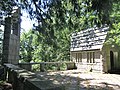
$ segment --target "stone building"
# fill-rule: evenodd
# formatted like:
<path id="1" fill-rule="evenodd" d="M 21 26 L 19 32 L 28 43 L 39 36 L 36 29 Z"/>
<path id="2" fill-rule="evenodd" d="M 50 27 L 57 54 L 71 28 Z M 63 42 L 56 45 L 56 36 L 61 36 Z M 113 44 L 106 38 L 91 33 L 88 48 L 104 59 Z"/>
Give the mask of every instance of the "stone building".
<path id="1" fill-rule="evenodd" d="M 20 37 L 20 21 L 21 23 L 20 16 L 20 9 L 18 8 L 16 9 L 14 9 L 11 15 L 5 18 L 4 34 L 3 47 L 3 54 L 2 63 L 7 63 L 18 64 L 19 55 L 19 51 Z"/>
<path id="2" fill-rule="evenodd" d="M 120 50 L 118 46 L 114 44 L 110 45 L 111 44 L 105 44 L 105 42 L 107 39 L 108 35 L 109 27 L 103 27 L 99 28 L 95 27 L 97 28 L 91 28 L 84 30 L 83 30 L 79 32 L 74 32 L 71 37 L 71 50 L 70 48 L 71 56 L 71 60 L 77 63 L 76 64 L 76 65 L 78 69 L 83 70 L 97 72 L 109 72 L 113 70 L 119 70 L 120 68 L 120 59 L 119 50 Z"/>

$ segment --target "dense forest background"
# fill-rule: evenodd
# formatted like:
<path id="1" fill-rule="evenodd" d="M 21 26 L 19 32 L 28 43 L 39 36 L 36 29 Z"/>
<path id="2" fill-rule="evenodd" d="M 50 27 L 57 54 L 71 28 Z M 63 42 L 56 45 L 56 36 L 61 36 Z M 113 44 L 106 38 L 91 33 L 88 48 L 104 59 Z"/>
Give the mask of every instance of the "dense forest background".
<path id="1" fill-rule="evenodd" d="M 82 30 L 85 29 L 93 27 L 100 27 L 104 25 L 108 25 L 110 28 L 109 36 L 109 40 L 105 43 L 115 43 L 119 45 L 120 47 L 120 1 L 118 0 L 4 0 L 0 1 L 0 16 L 1 20 L 0 25 L 2 24 L 1 21 L 2 23 L 3 16 L 7 16 L 11 14 L 12 8 L 16 6 L 21 7 L 22 10 L 26 10 L 29 13 L 31 20 L 36 20 L 37 26 L 35 23 L 33 28 L 34 29 L 27 32 L 23 32 L 21 35 L 20 46 L 20 62 L 27 62 L 56 61 L 69 61 L 70 59 L 70 37 L 72 32 L 77 32 Z"/>

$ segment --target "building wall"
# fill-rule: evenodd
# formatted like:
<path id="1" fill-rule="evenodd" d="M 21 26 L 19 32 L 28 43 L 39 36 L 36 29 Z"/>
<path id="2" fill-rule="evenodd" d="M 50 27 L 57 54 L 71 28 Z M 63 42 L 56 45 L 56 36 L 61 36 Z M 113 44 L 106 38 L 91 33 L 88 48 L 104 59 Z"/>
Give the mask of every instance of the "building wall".
<path id="1" fill-rule="evenodd" d="M 104 45 L 102 49 L 102 53 L 103 57 L 102 59 L 103 63 L 103 72 L 107 72 L 113 70 L 119 70 L 120 68 L 120 51 L 119 47 L 113 44 L 114 45 Z M 110 52 L 114 53 L 113 54 L 113 61 L 111 61 L 111 56 Z"/>
<path id="2" fill-rule="evenodd" d="M 71 52 L 71 60 L 75 62 L 77 67 L 77 69 L 81 70 L 90 71 L 94 71 L 101 72 L 102 70 L 102 55 L 100 50 L 94 50 L 90 51 L 83 51 Z"/>
<path id="3" fill-rule="evenodd" d="M 116 70 L 120 70 L 120 48 L 116 45 L 103 45 L 103 48 L 100 50 L 92 50 L 88 51 L 90 50 L 84 51 L 71 51 L 71 60 L 75 62 L 76 63 L 77 69 L 82 70 L 89 71 L 93 71 L 93 72 L 95 71 L 108 73 L 109 71 Z M 111 60 L 111 56 L 110 52 L 114 53 L 113 54 L 113 63 Z M 94 56 L 94 57 L 94 61 L 93 58 L 93 57 Z M 93 55 L 92 57 L 91 55 L 92 55 Z M 91 61 L 90 59 L 91 57 Z"/>

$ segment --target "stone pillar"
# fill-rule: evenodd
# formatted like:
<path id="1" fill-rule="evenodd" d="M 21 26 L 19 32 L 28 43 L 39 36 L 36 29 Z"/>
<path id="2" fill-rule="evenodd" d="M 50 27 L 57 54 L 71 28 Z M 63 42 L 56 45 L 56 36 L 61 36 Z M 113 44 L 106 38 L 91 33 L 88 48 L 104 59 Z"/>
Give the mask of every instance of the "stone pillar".
<path id="1" fill-rule="evenodd" d="M 19 60 L 19 53 L 20 39 L 20 9 L 16 9 L 15 11 L 14 9 L 14 13 L 12 13 L 11 17 L 7 17 L 5 20 L 5 26 L 4 33 L 3 48 L 3 53 L 2 64 L 5 63 L 7 63 L 18 64 Z"/>
<path id="2" fill-rule="evenodd" d="M 3 52 L 2 63 L 7 63 L 8 62 L 9 54 L 9 44 L 11 31 L 11 17 L 7 17 L 6 19 L 5 17 L 5 25 L 4 34 L 3 47 Z"/>

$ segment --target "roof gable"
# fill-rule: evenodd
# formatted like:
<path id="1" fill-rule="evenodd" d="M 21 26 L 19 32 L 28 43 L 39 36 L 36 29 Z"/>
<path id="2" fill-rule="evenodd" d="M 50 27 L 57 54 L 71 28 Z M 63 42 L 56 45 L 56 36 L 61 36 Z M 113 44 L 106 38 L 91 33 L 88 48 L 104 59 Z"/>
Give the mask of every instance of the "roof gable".
<path id="1" fill-rule="evenodd" d="M 107 33 L 109 29 L 109 27 L 103 27 L 99 28 L 95 27 L 97 28 L 90 28 L 85 30 L 81 30 L 83 31 L 73 33 L 71 37 L 71 51 L 86 50 L 98 49 L 102 48 L 103 44 L 105 41 L 107 34 Z"/>

